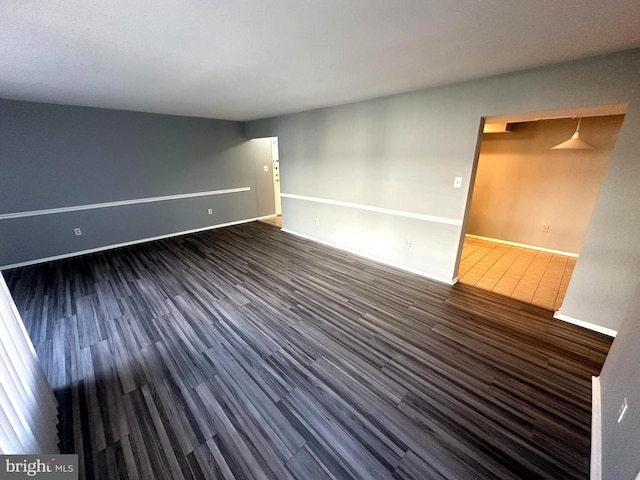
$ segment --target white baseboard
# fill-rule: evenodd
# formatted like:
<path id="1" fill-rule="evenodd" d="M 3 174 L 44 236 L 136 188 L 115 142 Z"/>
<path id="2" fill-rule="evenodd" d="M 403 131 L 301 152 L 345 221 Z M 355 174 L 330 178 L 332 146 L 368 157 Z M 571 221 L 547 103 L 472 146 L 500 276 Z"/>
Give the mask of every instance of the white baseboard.
<path id="1" fill-rule="evenodd" d="M 591 455 L 590 480 L 601 480 L 602 476 L 602 440 L 601 417 L 602 412 L 601 403 L 600 378 L 596 376 L 592 376 L 592 414 L 591 437 Z"/>
<path id="2" fill-rule="evenodd" d="M 457 282 L 457 278 L 453 279 L 448 279 L 417 270 L 376 257 L 354 250 L 315 238 L 310 236 L 286 229 L 282 229 L 281 231 L 295 235 L 302 238 L 350 253 L 360 257 L 364 258 L 411 273 L 436 281 L 449 285 L 453 285 Z"/>
<path id="3" fill-rule="evenodd" d="M 532 245 L 518 243 L 504 240 L 470 234 L 466 234 L 465 236 L 471 238 L 497 243 L 524 248 L 547 252 L 549 253 L 567 256 L 575 258 L 579 258 L 579 254 L 557 250 L 549 249 Z"/>
<path id="4" fill-rule="evenodd" d="M 576 325 L 607 335 L 613 337 L 617 336 L 617 331 L 595 324 L 581 320 L 560 313 L 557 310 L 554 314 L 554 318 Z"/>
<path id="5" fill-rule="evenodd" d="M 24 262 L 0 266 L 0 271 L 26 266 L 83 255 L 133 245 L 193 233 L 220 228 L 228 226 L 251 222 L 257 220 L 264 218 L 270 218 L 271 216 L 259 217 L 230 222 L 194 229 L 178 232 L 121 243 L 108 245 L 95 248 L 48 257 L 41 258 Z"/>

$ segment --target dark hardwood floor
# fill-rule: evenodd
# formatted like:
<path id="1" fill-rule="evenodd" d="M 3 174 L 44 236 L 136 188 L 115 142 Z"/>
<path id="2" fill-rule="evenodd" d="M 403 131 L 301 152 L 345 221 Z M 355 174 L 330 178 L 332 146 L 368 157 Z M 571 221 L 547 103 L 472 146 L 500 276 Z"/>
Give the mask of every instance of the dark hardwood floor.
<path id="1" fill-rule="evenodd" d="M 80 454 L 81 478 L 181 479 L 196 478 L 249 479 L 585 479 L 589 476 L 591 376 L 598 374 L 611 343 L 610 338 L 552 319 L 552 312 L 462 285 L 446 286 L 292 236 L 264 223 L 256 222 L 4 272 L 18 307 L 60 403 L 62 451 Z"/>

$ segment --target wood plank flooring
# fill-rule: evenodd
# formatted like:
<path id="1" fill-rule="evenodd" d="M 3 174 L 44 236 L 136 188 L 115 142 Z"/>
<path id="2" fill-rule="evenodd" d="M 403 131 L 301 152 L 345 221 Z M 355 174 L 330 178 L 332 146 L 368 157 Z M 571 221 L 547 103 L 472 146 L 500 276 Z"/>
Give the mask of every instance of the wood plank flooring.
<path id="1" fill-rule="evenodd" d="M 562 304 L 577 258 L 467 237 L 464 244 L 458 275 L 461 283 L 471 285 L 519 300 L 553 310 L 558 310 Z"/>
<path id="2" fill-rule="evenodd" d="M 584 479 L 588 478 L 590 430 L 590 376 L 598 374 L 611 342 L 607 337 L 553 319 L 549 311 L 463 285 L 446 286 L 295 237 L 265 223 L 256 222 L 7 271 L 6 278 L 60 404 L 62 451 L 80 454 L 81 479 L 211 479 Z"/>

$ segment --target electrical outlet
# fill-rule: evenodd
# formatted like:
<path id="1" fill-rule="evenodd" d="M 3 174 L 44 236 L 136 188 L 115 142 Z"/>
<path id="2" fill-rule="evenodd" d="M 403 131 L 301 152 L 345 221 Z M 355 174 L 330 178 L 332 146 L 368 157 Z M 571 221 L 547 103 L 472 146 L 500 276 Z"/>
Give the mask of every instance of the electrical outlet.
<path id="1" fill-rule="evenodd" d="M 82 232 L 80 228 L 75 228 L 74 231 L 75 235 L 78 236 L 82 235 Z"/>
<path id="2" fill-rule="evenodd" d="M 543 232 L 548 233 L 550 229 L 550 225 L 544 225 L 543 228 Z"/>
<path id="3" fill-rule="evenodd" d="M 320 219 L 318 218 L 316 218 L 315 221 L 316 226 L 319 226 L 320 224 Z"/>
<path id="4" fill-rule="evenodd" d="M 411 240 L 408 240 L 407 243 L 407 248 L 412 248 L 413 244 Z"/>
<path id="5" fill-rule="evenodd" d="M 619 410 L 618 415 L 617 423 L 621 423 L 626 412 L 628 408 L 628 405 L 626 397 L 625 397 L 621 406 Z"/>
<path id="6" fill-rule="evenodd" d="M 208 209 L 208 214 L 211 215 L 213 214 L 213 209 L 211 208 Z"/>
<path id="7" fill-rule="evenodd" d="M 269 171 L 269 167 L 268 165 L 264 165 L 263 170 L 264 168 L 264 172 L 268 172 Z"/>

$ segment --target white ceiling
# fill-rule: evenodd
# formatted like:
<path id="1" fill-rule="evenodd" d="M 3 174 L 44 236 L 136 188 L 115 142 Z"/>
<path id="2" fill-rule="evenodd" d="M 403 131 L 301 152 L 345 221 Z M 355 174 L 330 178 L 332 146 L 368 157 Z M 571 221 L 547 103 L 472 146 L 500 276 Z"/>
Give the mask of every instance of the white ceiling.
<path id="1" fill-rule="evenodd" d="M 196 0 L 48 0 L 0 0 L 0 97 L 6 98 L 237 120 L 253 119 L 434 86 L 640 46 L 640 0 Z"/>

